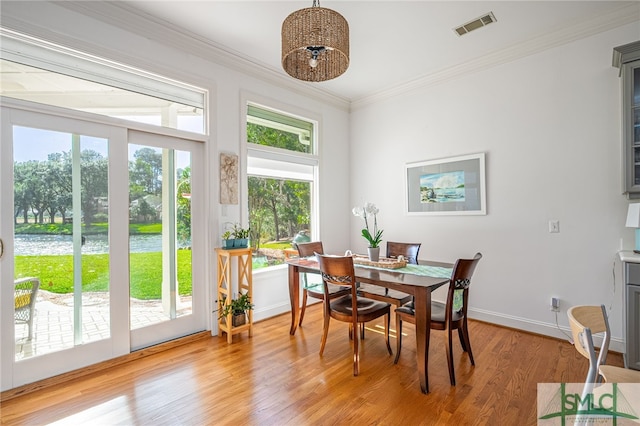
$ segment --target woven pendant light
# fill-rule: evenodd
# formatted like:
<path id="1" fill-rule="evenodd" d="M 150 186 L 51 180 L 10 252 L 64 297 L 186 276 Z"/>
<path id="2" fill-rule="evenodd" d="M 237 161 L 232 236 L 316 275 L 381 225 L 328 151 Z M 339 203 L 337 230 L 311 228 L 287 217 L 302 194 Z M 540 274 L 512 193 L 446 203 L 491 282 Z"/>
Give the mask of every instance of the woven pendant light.
<path id="1" fill-rule="evenodd" d="M 349 28 L 346 19 L 338 13 L 330 9 L 320 7 L 319 0 L 314 0 L 312 7 L 299 10 L 290 14 L 284 21 L 282 27 L 282 66 L 289 75 L 300 80 L 317 82 L 329 80 L 338 77 L 346 71 L 349 65 Z"/>

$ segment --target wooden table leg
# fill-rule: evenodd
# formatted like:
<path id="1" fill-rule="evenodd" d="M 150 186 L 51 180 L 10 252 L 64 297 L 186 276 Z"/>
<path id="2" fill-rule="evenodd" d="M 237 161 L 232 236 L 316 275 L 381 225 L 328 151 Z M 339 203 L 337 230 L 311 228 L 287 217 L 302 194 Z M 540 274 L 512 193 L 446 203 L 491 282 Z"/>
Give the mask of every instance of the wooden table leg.
<path id="1" fill-rule="evenodd" d="M 291 309 L 291 317 L 290 335 L 294 335 L 296 331 L 298 325 L 299 307 L 299 272 L 298 267 L 290 264 L 288 268 L 288 276 L 289 290 Z"/>
<path id="2" fill-rule="evenodd" d="M 418 372 L 421 390 L 425 394 L 429 392 L 428 379 L 428 362 L 431 314 L 431 293 L 430 289 L 425 287 L 416 289 L 414 297 L 416 339 L 417 351 L 417 360 Z"/>

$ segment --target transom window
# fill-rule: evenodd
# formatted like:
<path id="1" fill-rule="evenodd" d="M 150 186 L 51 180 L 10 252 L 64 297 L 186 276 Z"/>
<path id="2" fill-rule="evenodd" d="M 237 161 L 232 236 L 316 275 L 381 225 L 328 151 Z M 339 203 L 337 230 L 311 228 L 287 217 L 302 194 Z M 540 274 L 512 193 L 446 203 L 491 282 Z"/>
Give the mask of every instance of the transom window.
<path id="1" fill-rule="evenodd" d="M 136 122 L 188 131 L 201 134 L 205 133 L 204 117 L 206 90 L 157 75 L 40 40 L 5 29 L 0 28 L 0 95 L 7 97 L 129 120 Z"/>

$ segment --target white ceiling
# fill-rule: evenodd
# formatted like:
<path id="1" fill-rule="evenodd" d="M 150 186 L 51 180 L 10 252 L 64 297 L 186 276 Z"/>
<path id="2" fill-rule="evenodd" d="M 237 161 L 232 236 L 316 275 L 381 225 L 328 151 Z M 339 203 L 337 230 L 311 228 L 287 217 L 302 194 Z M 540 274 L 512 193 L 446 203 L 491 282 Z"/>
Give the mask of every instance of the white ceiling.
<path id="1" fill-rule="evenodd" d="M 330 81 L 314 84 L 327 91 L 353 101 L 414 81 L 454 71 L 470 63 L 478 64 L 496 58 L 517 55 L 517 52 L 548 47 L 560 42 L 603 30 L 608 25 L 620 25 L 621 16 L 640 21 L 640 2 L 603 1 L 387 1 L 336 0 L 321 2 L 321 6 L 336 10 L 346 18 L 350 27 L 350 66 L 344 75 Z M 282 22 L 290 12 L 312 5 L 312 0 L 260 1 L 141 1 L 119 2 L 124 6 L 206 39 L 224 50 L 286 75 L 281 67 L 280 36 Z M 452 29 L 488 12 L 494 12 L 497 22 L 460 37 Z"/>

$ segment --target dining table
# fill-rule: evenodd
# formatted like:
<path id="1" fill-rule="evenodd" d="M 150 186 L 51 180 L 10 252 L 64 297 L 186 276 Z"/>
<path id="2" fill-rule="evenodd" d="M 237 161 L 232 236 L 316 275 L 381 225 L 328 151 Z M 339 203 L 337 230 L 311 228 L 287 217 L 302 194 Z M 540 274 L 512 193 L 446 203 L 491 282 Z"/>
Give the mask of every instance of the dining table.
<path id="1" fill-rule="evenodd" d="M 426 260 L 419 260 L 419 265 L 409 264 L 403 267 L 395 269 L 383 268 L 358 264 L 353 264 L 356 282 L 372 284 L 404 292 L 412 295 L 414 301 L 417 363 L 417 369 L 421 391 L 425 394 L 429 392 L 428 379 L 428 360 L 431 314 L 431 295 L 434 290 L 449 283 L 453 264 Z M 291 308 L 291 318 L 290 335 L 295 335 L 299 320 L 300 310 L 300 273 L 321 274 L 317 260 L 314 256 L 306 258 L 287 258 L 289 292 Z"/>

